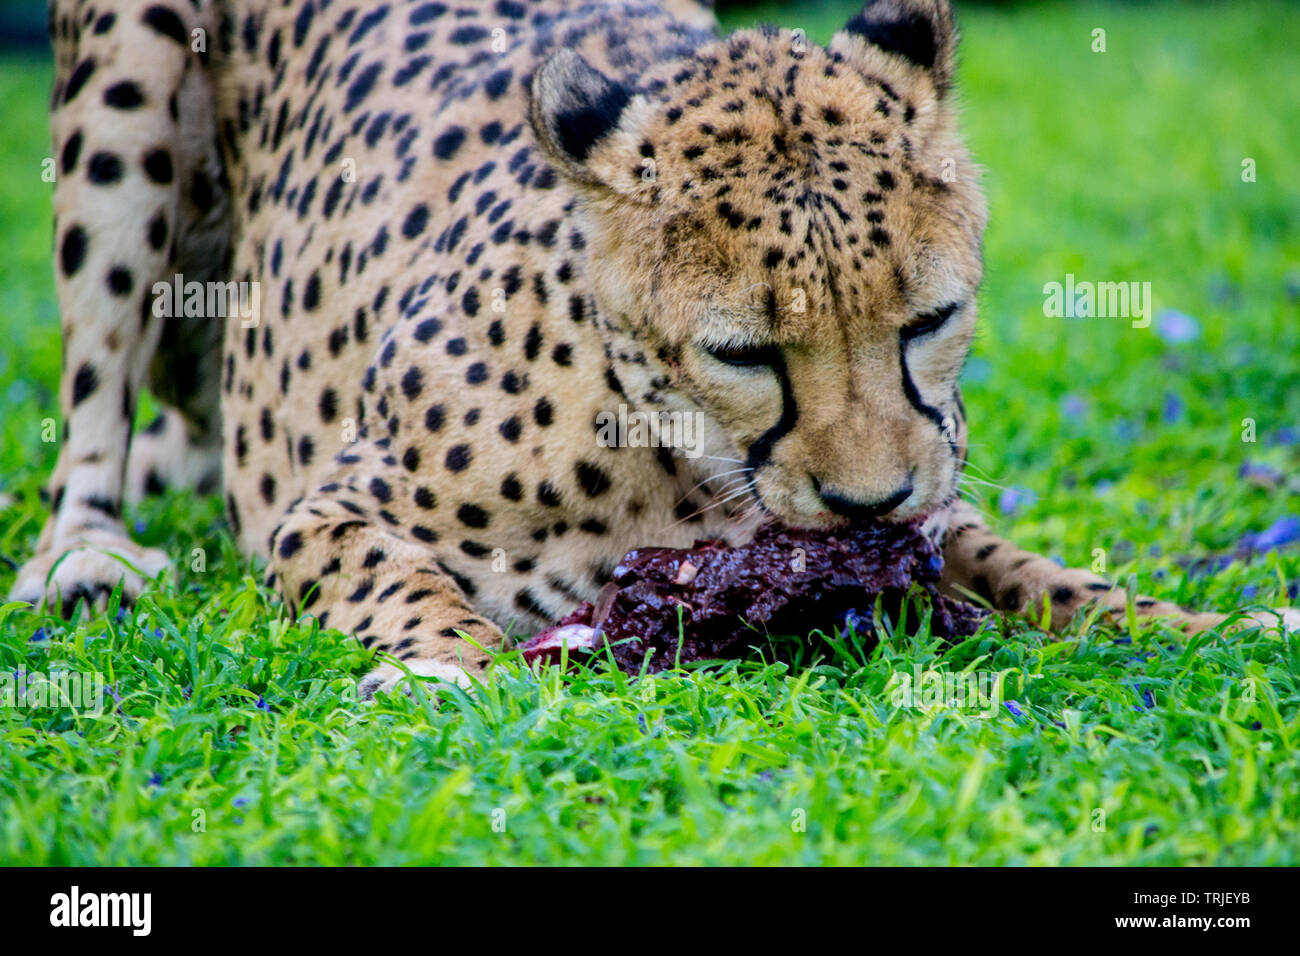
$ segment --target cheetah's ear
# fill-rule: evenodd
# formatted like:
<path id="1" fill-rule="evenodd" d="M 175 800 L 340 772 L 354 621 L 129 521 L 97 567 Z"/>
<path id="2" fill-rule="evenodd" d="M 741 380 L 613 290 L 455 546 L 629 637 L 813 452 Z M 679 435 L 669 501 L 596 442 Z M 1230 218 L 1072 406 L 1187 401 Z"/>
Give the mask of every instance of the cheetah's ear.
<path id="1" fill-rule="evenodd" d="M 862 52 L 862 40 L 869 51 L 883 51 L 894 65 L 912 73 L 924 72 L 931 80 L 937 94 L 942 98 L 951 84 L 957 34 L 948 0 L 868 0 L 862 10 L 832 40 L 831 48 L 860 63 L 863 57 L 852 54 Z"/>
<path id="2" fill-rule="evenodd" d="M 571 50 L 564 50 L 554 55 L 536 71 L 531 88 L 530 120 L 536 136 L 548 159 L 563 172 L 579 182 L 589 185 L 608 184 L 606 177 L 589 162 L 593 152 L 608 139 L 616 136 L 638 110 L 629 110 L 629 105 L 642 102 L 628 87 L 610 78 L 592 66 L 579 54 Z"/>

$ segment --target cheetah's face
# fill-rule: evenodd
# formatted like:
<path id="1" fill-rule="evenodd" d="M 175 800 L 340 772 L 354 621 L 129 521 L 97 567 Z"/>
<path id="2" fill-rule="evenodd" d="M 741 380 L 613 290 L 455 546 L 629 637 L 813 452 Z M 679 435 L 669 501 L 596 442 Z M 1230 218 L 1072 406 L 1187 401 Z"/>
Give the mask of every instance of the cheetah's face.
<path id="1" fill-rule="evenodd" d="M 534 126 L 553 159 L 584 192 L 597 296 L 614 336 L 627 338 L 663 363 L 670 386 L 707 417 L 715 453 L 741 458 L 764 510 L 791 524 L 820 527 L 867 515 L 907 521 L 932 513 L 953 498 L 966 442 L 956 380 L 973 338 L 985 208 L 945 99 L 955 38 L 946 4 L 884 0 L 871 5 L 825 48 L 800 48 L 792 33 L 741 32 L 676 66 L 660 92 L 634 97 L 573 54 L 562 54 L 540 70 L 534 90 Z"/>

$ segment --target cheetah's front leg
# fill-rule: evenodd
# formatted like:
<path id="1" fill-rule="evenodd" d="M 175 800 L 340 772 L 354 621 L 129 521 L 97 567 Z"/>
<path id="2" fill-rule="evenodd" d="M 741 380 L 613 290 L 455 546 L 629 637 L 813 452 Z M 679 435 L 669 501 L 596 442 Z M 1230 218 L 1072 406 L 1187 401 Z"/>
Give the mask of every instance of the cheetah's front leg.
<path id="1" fill-rule="evenodd" d="M 57 170 L 55 193 L 55 270 L 64 346 L 60 402 L 65 425 L 62 445 L 51 485 L 53 511 L 38 541 L 35 556 L 20 570 L 11 593 L 16 600 L 57 605 L 66 615 L 82 596 L 101 607 L 120 580 L 128 600 L 169 563 L 163 552 L 138 546 L 129 539 L 121 515 L 124 476 L 137 397 L 163 331 L 163 321 L 152 313 L 152 284 L 172 271 L 182 237 L 182 192 L 199 155 L 211 150 L 212 135 L 188 137 L 179 104 L 201 97 L 205 89 L 199 57 L 189 48 L 190 29 L 200 21 L 193 10 L 131 4 L 70 30 L 89 11 L 84 4 L 58 0 L 52 12 L 58 66 L 51 123 Z"/>
<path id="2" fill-rule="evenodd" d="M 1127 608 L 1126 590 L 1086 570 L 1062 567 L 1048 558 L 1024 550 L 992 533 L 975 510 L 964 502 L 955 506 L 944 545 L 943 585 L 952 592 L 960 588 L 976 593 L 996 610 L 1040 616 L 1046 599 L 1050 599 L 1052 631 L 1063 630 L 1081 608 L 1097 602 L 1115 617 L 1121 617 Z M 1135 601 L 1137 614 L 1146 617 L 1168 617 L 1189 633 L 1199 633 L 1223 623 L 1229 615 L 1188 611 L 1178 605 L 1139 595 Z M 1277 612 L 1248 615 L 1249 619 L 1268 626 L 1276 626 L 1280 615 L 1286 627 L 1300 626 L 1300 616 L 1291 608 Z"/>
<path id="3" fill-rule="evenodd" d="M 355 634 L 366 647 L 392 654 L 415 674 L 438 677 L 465 685 L 467 676 L 481 674 L 504 638 L 500 629 L 472 609 L 465 592 L 471 586 L 443 565 L 427 538 L 433 536 L 419 524 L 403 526 L 385 505 L 397 496 L 419 502 L 421 491 L 403 474 L 379 468 L 372 473 L 351 472 L 321 486 L 293 506 L 271 538 L 272 582 L 299 612 L 313 612 L 323 625 Z M 395 687 L 406 677 L 399 668 L 385 663 L 366 676 L 360 687 L 363 698 Z"/>

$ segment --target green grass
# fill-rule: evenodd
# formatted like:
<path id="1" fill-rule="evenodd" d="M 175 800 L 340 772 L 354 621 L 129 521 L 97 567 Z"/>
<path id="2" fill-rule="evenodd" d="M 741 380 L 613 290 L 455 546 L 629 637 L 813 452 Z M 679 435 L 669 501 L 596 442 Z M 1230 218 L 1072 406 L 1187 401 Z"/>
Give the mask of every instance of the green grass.
<path id="1" fill-rule="evenodd" d="M 635 681 L 601 667 L 536 676 L 509 660 L 473 699 L 354 701 L 366 657 L 349 638 L 287 617 L 253 565 L 235 552 L 216 501 L 173 495 L 133 514 L 143 540 L 177 556 L 178 575 L 131 610 L 63 624 L 14 607 L 0 609 L 0 668 L 102 672 L 112 689 L 103 717 L 0 706 L 0 863 L 968 863 L 1123 864 L 1300 863 L 1300 640 L 1269 629 L 1189 640 L 1153 624 L 1119 630 L 1081 622 L 1062 639 L 1016 620 L 947 651 L 929 638 L 885 635 L 873 654 L 844 650 L 778 664 L 770 650 L 744 663 Z M 1244 461 L 1300 472 L 1300 445 L 1269 441 L 1300 421 L 1300 160 L 1296 157 L 1299 9 L 1282 3 L 1242 2 L 1222 6 L 1057 4 L 965 8 L 960 98 L 991 201 L 982 333 L 965 379 L 978 475 L 1037 496 L 1010 515 L 998 512 L 999 488 L 988 489 L 998 527 L 1025 545 L 1085 566 L 1104 548 L 1109 572 L 1163 598 L 1219 610 L 1288 604 L 1300 561 L 1293 550 L 1190 578 L 1173 556 L 1215 554 L 1297 509 L 1296 482 L 1268 491 L 1236 477 Z M 41 420 L 57 416 L 58 323 L 50 279 L 50 187 L 41 181 L 48 65 L 7 57 L 0 70 L 6 129 L 0 140 L 0 338 L 0 590 L 30 551 L 44 514 L 36 493 L 58 451 L 41 440 Z M 1042 286 L 1071 272 L 1081 279 L 1151 281 L 1157 304 L 1196 317 L 1200 339 L 1179 345 L 1117 319 L 1044 319 Z M 970 709 L 900 707 L 889 692 L 891 675 L 929 668 L 999 675 L 1005 705 L 985 720 Z M 746 12 L 825 39 L 854 6 L 828 4 L 814 12 Z M 1106 29 L 1108 53 L 1089 51 L 1094 27 Z M 1259 442 L 1241 441 L 1241 419 L 1255 419 Z M 1241 182 L 1242 158 L 1256 160 L 1258 181 Z M 193 547 L 206 549 L 206 572 L 190 570 Z"/>

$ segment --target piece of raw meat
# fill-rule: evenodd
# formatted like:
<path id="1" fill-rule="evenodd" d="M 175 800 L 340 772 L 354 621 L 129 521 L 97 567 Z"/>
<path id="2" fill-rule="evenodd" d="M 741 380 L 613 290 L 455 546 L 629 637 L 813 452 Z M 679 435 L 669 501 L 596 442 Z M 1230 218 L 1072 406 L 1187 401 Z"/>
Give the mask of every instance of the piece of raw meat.
<path id="1" fill-rule="evenodd" d="M 851 622 L 860 636 L 870 635 L 877 594 L 882 596 L 882 608 L 895 619 L 911 584 L 930 595 L 932 632 L 946 638 L 972 635 L 985 612 L 937 593 L 942 560 L 935 546 L 913 525 L 878 522 L 823 533 L 769 526 L 759 531 L 748 545 L 738 548 L 711 541 L 697 542 L 693 549 L 643 548 L 627 553 L 594 604 L 588 602 L 522 645 L 523 659 L 559 662 L 565 645 L 572 659 L 600 651 L 608 640 L 616 663 L 627 672 L 639 672 L 648 651 L 652 672 L 694 660 L 740 657 L 766 633 L 804 635 L 815 628 L 827 632 Z"/>

